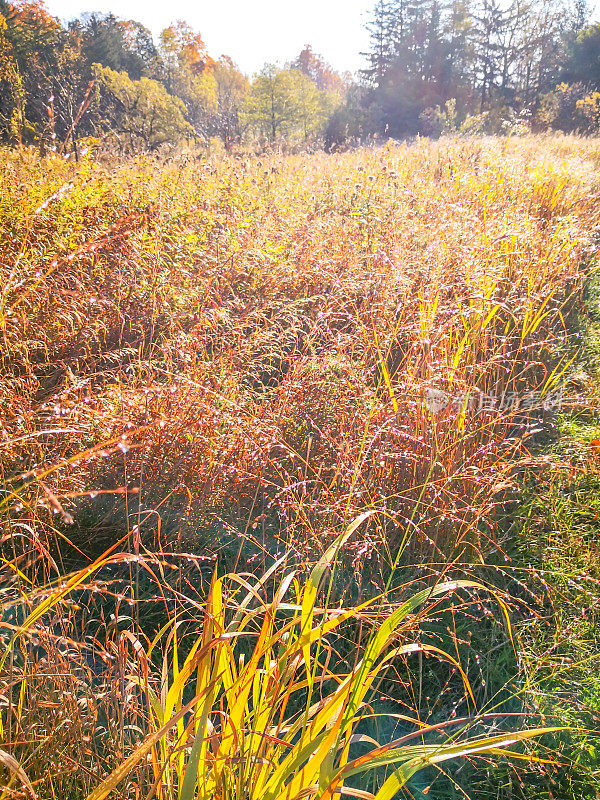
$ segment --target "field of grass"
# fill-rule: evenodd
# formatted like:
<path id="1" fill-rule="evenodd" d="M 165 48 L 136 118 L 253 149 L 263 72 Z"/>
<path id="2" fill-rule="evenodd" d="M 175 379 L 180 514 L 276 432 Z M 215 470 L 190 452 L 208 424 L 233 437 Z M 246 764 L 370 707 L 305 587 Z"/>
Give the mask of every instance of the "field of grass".
<path id="1" fill-rule="evenodd" d="M 0 797 L 243 799 L 361 797 L 527 798 L 595 798 L 600 768 L 595 737 L 600 706 L 597 669 L 600 562 L 597 551 L 598 433 L 595 254 L 600 232 L 600 140 L 559 137 L 425 141 L 344 153 L 230 158 L 183 153 L 167 161 L 144 158 L 117 164 L 99 154 L 77 162 L 10 150 L 0 152 L 0 419 L 1 519 Z"/>

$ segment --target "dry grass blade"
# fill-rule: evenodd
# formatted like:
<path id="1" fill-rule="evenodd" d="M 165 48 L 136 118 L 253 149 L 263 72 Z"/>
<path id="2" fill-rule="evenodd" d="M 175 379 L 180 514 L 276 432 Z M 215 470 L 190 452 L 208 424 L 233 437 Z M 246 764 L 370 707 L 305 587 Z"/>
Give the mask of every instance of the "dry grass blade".
<path id="1" fill-rule="evenodd" d="M 0 763 L 10 772 L 12 776 L 16 776 L 26 790 L 30 797 L 35 799 L 37 796 L 33 786 L 24 770 L 15 758 L 9 753 L 0 749 Z"/>

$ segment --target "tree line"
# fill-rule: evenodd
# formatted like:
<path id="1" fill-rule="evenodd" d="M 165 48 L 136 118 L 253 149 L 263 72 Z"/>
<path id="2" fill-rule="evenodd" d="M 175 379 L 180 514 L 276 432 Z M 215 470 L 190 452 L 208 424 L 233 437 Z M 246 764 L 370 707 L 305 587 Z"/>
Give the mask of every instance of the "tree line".
<path id="1" fill-rule="evenodd" d="M 600 25 L 589 25 L 590 13 L 585 0 L 378 0 L 369 23 L 370 44 L 364 76 L 366 89 L 354 104 L 346 104 L 345 114 L 339 113 L 341 126 L 352 130 L 353 120 L 359 120 L 367 129 L 396 137 L 457 131 L 494 133 L 520 126 L 527 128 L 561 127 L 565 129 L 590 128 L 594 122 L 581 101 L 591 98 L 600 87 Z"/>
<path id="2" fill-rule="evenodd" d="M 368 24 L 371 43 L 359 76 L 339 75 L 308 46 L 285 66 L 268 64 L 250 81 L 229 56 L 211 57 L 199 33 L 180 21 L 163 30 L 157 41 L 141 23 L 107 14 L 85 14 L 64 26 L 37 0 L 0 0 L 0 139 L 6 143 L 36 145 L 42 150 L 76 150 L 85 138 L 127 152 L 183 142 L 219 140 L 229 149 L 241 145 L 325 146 L 328 150 L 381 137 L 437 136 L 446 133 L 476 134 L 551 128 L 595 133 L 600 127 L 600 25 L 592 25 L 586 0 L 377 0 Z"/>
<path id="3" fill-rule="evenodd" d="M 267 65 L 251 83 L 228 55 L 215 59 L 208 52 L 200 35 L 184 22 L 178 22 L 162 31 L 156 43 L 148 29 L 136 21 L 92 13 L 71 21 L 66 27 L 48 13 L 41 2 L 0 2 L 0 136 L 5 142 L 36 143 L 43 147 L 69 147 L 78 139 L 89 136 L 114 143 L 123 150 L 150 148 L 186 139 L 204 141 L 218 136 L 228 147 L 246 137 L 267 141 L 282 139 L 295 142 L 320 137 L 333 110 L 341 103 L 345 82 L 307 46 L 298 57 L 284 67 Z"/>

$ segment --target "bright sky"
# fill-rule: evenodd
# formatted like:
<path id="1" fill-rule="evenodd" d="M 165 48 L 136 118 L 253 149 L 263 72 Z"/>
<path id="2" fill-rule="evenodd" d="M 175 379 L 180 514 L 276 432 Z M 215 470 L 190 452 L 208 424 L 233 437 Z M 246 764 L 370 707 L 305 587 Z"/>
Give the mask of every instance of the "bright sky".
<path id="1" fill-rule="evenodd" d="M 360 52 L 365 50 L 368 40 L 364 27 L 365 18 L 373 7 L 375 0 L 300 0 L 293 2 L 286 0 L 226 0 L 207 2 L 195 0 L 168 0 L 161 2 L 154 0 L 45 0 L 49 12 L 66 21 L 86 11 L 113 12 L 117 17 L 133 19 L 143 23 L 155 34 L 176 20 L 183 19 L 200 32 L 212 56 L 217 57 L 222 54 L 230 55 L 245 73 L 254 73 L 266 62 L 282 62 L 292 60 L 308 42 L 314 51 L 323 55 L 336 70 L 354 72 L 363 66 Z"/>
<path id="2" fill-rule="evenodd" d="M 207 3 L 199 0 L 93 0 L 46 0 L 48 11 L 64 20 L 68 20 L 86 11 L 113 12 L 117 17 L 133 19 L 143 23 L 156 35 L 172 22 L 182 18 L 201 34 L 212 56 L 217 57 L 223 54 L 230 55 L 243 71 L 249 74 L 256 72 L 265 62 L 284 62 L 293 59 L 307 42 L 337 70 L 355 72 L 364 65 L 359 53 L 367 48 L 368 40 L 364 24 L 376 0 L 238 0 L 213 0 Z M 600 0 L 591 0 L 590 5 L 599 11 Z"/>

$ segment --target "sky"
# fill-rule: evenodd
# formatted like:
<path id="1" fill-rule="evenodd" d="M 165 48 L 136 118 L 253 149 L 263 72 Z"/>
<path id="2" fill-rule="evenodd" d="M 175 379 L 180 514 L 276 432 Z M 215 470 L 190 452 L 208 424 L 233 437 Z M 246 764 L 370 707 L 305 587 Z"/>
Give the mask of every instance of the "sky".
<path id="1" fill-rule="evenodd" d="M 142 23 L 155 34 L 176 20 L 183 19 L 200 32 L 210 54 L 215 58 L 223 54 L 230 55 L 242 70 L 250 75 L 259 70 L 264 63 L 289 61 L 299 54 L 305 44 L 310 43 L 316 53 L 322 54 L 336 70 L 354 72 L 364 65 L 359 53 L 366 49 L 369 40 L 363 26 L 375 0 L 296 0 L 214 0 L 208 3 L 201 0 L 104 0 L 46 0 L 46 7 L 54 15 L 66 21 L 86 11 L 113 12 L 117 17 L 133 19 Z"/>
<path id="2" fill-rule="evenodd" d="M 235 0 L 161 0 L 46 0 L 46 6 L 51 13 L 66 21 L 86 11 L 113 12 L 117 17 L 133 19 L 142 23 L 156 35 L 171 23 L 182 18 L 201 34 L 210 54 L 216 58 L 223 54 L 231 56 L 244 73 L 252 75 L 268 62 L 286 62 L 298 55 L 305 44 L 311 44 L 315 52 L 322 55 L 339 72 L 355 72 L 364 66 L 360 53 L 366 50 L 368 42 L 365 24 L 375 0 Z M 591 0 L 590 4 L 599 18 L 600 0 Z"/>

